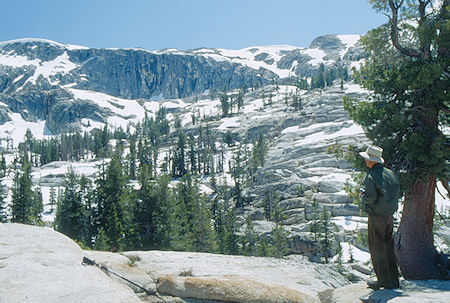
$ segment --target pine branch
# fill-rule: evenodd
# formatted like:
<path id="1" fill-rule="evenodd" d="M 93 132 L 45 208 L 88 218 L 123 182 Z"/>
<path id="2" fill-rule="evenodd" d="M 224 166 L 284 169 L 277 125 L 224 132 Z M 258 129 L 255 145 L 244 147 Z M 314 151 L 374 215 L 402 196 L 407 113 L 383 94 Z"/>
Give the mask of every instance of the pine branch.
<path id="1" fill-rule="evenodd" d="M 450 0 L 444 0 L 441 9 L 439 13 L 439 19 L 448 21 L 450 17 Z M 446 39 L 442 39 L 443 43 L 439 43 L 437 49 L 438 56 L 445 58 L 449 56 L 450 50 L 448 47 L 448 43 L 445 43 Z M 440 35 L 443 37 L 448 34 L 448 28 L 445 27 L 446 22 L 442 22 L 440 27 L 439 28 Z M 449 73 L 445 70 L 443 75 L 449 77 Z"/>
<path id="2" fill-rule="evenodd" d="M 399 39 L 398 20 L 398 11 L 402 5 L 403 4 L 403 0 L 402 0 L 398 3 L 393 0 L 389 0 L 389 6 L 391 10 L 392 16 L 387 16 L 389 17 L 389 21 L 391 25 L 391 40 L 395 48 L 399 51 L 404 55 L 411 57 L 418 58 L 422 58 L 423 54 L 419 51 L 411 48 L 407 48 L 400 45 Z"/>

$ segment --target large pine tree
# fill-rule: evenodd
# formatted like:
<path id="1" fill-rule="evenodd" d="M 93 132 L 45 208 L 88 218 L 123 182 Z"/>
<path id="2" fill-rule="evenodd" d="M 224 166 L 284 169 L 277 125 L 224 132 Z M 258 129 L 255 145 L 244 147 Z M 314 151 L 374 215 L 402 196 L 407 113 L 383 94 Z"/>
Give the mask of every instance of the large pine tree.
<path id="1" fill-rule="evenodd" d="M 42 198 L 32 190 L 31 168 L 31 164 L 28 162 L 27 157 L 24 157 L 21 168 L 15 172 L 13 183 L 12 195 L 11 220 L 13 222 L 37 225 L 41 223 L 41 214 L 43 209 Z"/>
<path id="2" fill-rule="evenodd" d="M 55 223 L 55 229 L 58 231 L 63 233 L 73 239 L 80 241 L 83 239 L 85 228 L 85 208 L 83 204 L 80 188 L 79 178 L 72 168 L 69 169 L 64 179 L 62 198 L 58 202 Z"/>
<path id="3" fill-rule="evenodd" d="M 163 249 L 169 246 L 169 210 L 170 193 L 168 188 L 169 180 L 168 176 L 161 176 L 155 181 L 151 177 L 150 167 L 145 164 L 140 167 L 138 178 L 140 187 L 137 191 L 137 200 L 134 206 L 133 215 L 133 222 L 134 230 L 137 234 L 137 238 L 139 242 L 135 245 L 141 249 Z"/>
<path id="4" fill-rule="evenodd" d="M 124 167 L 121 162 L 121 158 L 118 154 L 114 154 L 105 169 L 104 166 L 100 168 L 100 177 L 96 180 L 97 186 L 95 190 L 95 198 L 98 210 L 99 230 L 102 230 L 107 245 L 107 249 L 115 251 L 123 249 L 124 243 L 124 227 L 126 216 L 125 217 L 124 203 L 126 199 L 128 190 L 127 180 Z"/>
<path id="5" fill-rule="evenodd" d="M 448 138 L 442 133 L 442 127 L 448 124 L 448 119 L 443 115 L 449 112 L 448 89 L 450 85 L 449 69 L 450 55 L 449 0 L 438 1 L 432 5 L 430 0 L 405 1 L 401 0 L 370 0 L 374 7 L 389 16 L 389 23 L 373 30 L 361 39 L 366 50 L 370 55 L 357 76 L 363 85 L 373 92 L 369 101 L 360 103 L 347 99 L 344 103 L 352 118 L 364 128 L 368 137 L 376 144 L 383 148 L 386 165 L 400 173 L 405 196 L 402 218 L 396 238 L 396 249 L 399 266 L 405 278 L 414 279 L 439 278 L 438 257 L 434 246 L 432 233 L 435 202 L 435 191 L 437 177 L 447 183 L 448 164 L 449 157 Z"/>

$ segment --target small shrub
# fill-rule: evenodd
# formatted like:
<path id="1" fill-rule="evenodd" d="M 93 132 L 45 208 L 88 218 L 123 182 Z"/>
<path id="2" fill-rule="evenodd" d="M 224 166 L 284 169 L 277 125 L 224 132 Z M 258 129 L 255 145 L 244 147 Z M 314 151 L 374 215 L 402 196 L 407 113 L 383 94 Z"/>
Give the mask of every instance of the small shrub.
<path id="1" fill-rule="evenodd" d="M 352 273 L 343 273 L 344 277 L 351 282 L 354 283 L 361 281 L 361 279 L 359 277 Z"/>
<path id="2" fill-rule="evenodd" d="M 368 247 L 368 233 L 366 229 L 365 231 L 361 231 L 357 234 L 356 238 L 356 242 L 363 246 L 364 247 Z"/>
<path id="3" fill-rule="evenodd" d="M 191 267 L 189 270 L 185 270 L 181 272 L 180 272 L 179 276 L 193 276 L 192 270 L 193 271 Z"/>
<path id="4" fill-rule="evenodd" d="M 137 255 L 128 255 L 130 256 L 125 256 L 129 259 L 128 264 L 128 266 L 133 267 L 137 266 L 135 265 L 136 261 L 140 261 L 142 259 Z"/>

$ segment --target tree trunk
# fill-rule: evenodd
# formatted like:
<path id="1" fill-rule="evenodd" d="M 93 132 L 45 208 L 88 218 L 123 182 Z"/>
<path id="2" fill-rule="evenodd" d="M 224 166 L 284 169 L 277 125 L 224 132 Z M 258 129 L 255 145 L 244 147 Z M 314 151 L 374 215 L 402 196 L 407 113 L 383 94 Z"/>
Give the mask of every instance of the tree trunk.
<path id="1" fill-rule="evenodd" d="M 405 278 L 414 280 L 435 279 L 441 278 L 438 266 L 438 255 L 433 243 L 433 231 L 432 233 L 435 202 L 435 196 L 436 178 L 433 174 L 421 180 L 419 180 L 411 186 L 405 196 L 405 201 L 400 225 L 395 240 L 395 250 L 399 266 L 402 273 Z"/>

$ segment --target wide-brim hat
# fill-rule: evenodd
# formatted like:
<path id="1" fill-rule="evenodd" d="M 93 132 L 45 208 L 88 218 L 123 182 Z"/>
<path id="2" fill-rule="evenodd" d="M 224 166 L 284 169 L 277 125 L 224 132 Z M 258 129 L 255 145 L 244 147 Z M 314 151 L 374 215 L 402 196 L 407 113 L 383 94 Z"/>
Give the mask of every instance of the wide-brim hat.
<path id="1" fill-rule="evenodd" d="M 361 152 L 359 153 L 363 158 L 379 163 L 384 163 L 384 159 L 382 157 L 383 149 L 377 146 L 375 146 L 369 145 L 371 146 L 368 146 L 366 151 L 365 152 Z"/>

